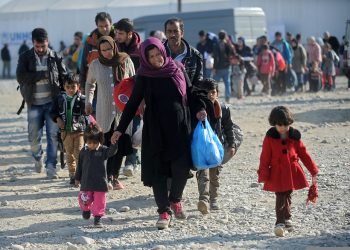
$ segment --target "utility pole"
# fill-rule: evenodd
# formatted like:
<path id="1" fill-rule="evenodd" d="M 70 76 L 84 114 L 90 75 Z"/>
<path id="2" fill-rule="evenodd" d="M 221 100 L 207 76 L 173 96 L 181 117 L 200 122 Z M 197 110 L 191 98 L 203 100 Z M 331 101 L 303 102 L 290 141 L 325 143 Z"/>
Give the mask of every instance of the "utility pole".
<path id="1" fill-rule="evenodd" d="M 178 14 L 179 13 L 183 12 L 182 11 L 182 5 L 181 0 L 177 0 L 178 5 L 177 3 Z"/>

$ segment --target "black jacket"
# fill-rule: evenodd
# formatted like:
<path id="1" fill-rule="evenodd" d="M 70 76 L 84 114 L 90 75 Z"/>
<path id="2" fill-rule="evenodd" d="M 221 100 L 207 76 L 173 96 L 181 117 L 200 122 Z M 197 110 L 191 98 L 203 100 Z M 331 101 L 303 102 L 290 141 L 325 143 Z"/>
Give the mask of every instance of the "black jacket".
<path id="1" fill-rule="evenodd" d="M 48 71 L 36 72 L 36 59 L 33 48 L 21 54 L 19 58 L 16 72 L 17 80 L 20 85 L 20 90 L 23 97 L 29 108 L 33 101 L 33 94 L 35 83 L 43 79 L 48 78 L 51 89 L 51 94 L 53 98 L 59 94 L 61 90 L 63 90 L 64 79 L 67 73 L 66 68 L 63 62 L 61 57 L 54 51 L 50 50 L 47 61 Z"/>
<path id="2" fill-rule="evenodd" d="M 86 117 L 85 116 L 85 96 L 79 92 L 73 97 L 72 104 L 72 131 L 67 131 L 70 132 L 83 132 L 85 129 L 88 122 Z M 66 122 L 67 102 L 66 100 L 67 96 L 65 92 L 63 92 L 55 98 L 52 107 L 50 114 L 52 118 L 55 122 L 57 122 L 57 118 L 61 118 L 64 121 L 65 125 L 65 130 L 67 125 Z"/>
<path id="3" fill-rule="evenodd" d="M 243 140 L 243 133 L 239 126 L 232 121 L 230 110 L 228 106 L 226 106 L 223 102 L 220 106 L 221 114 L 219 117 L 215 115 L 214 106 L 212 102 L 209 99 L 202 99 L 205 104 L 205 109 L 207 113 L 207 117 L 210 124 L 213 130 L 218 136 L 220 140 L 225 147 L 233 147 L 237 151 Z M 197 96 L 199 92 L 205 92 L 203 91 L 196 91 Z"/>
<path id="4" fill-rule="evenodd" d="M 126 105 L 119 123 L 117 130 L 123 133 L 132 119 L 141 101 L 144 99 L 146 106 L 143 119 L 144 123 L 142 134 L 141 162 L 142 166 L 141 171 L 141 179 L 146 186 L 152 186 L 154 176 L 156 171 L 164 175 L 169 174 L 169 166 L 164 166 L 163 161 L 168 162 L 187 155 L 190 160 L 191 127 L 189 106 L 185 105 L 181 96 L 171 78 L 155 78 L 138 76 L 131 97 Z M 192 166 L 190 161 L 187 165 L 183 164 L 181 167 L 190 169 Z M 188 95 L 191 90 L 188 87 Z M 197 107 L 198 111 L 203 107 Z"/>
<path id="5" fill-rule="evenodd" d="M 214 125 L 212 125 L 213 129 L 216 133 L 223 144 L 224 145 L 228 147 L 233 147 L 237 151 L 243 140 L 243 133 L 239 126 L 232 121 L 229 107 L 224 104 L 221 104 L 222 116 L 221 118 L 211 118 L 210 123 Z"/>
<path id="6" fill-rule="evenodd" d="M 233 56 L 233 48 L 226 42 L 220 41 L 214 48 L 213 52 L 214 62 L 214 69 L 218 70 L 219 69 L 228 69 L 230 65 L 230 63 L 229 59 L 232 54 Z"/>
<path id="7" fill-rule="evenodd" d="M 187 48 L 187 53 L 182 62 L 185 67 L 185 69 L 187 73 L 192 84 L 194 84 L 199 80 L 203 78 L 203 61 L 202 56 L 198 50 L 188 44 L 186 40 L 182 39 L 182 40 Z M 168 46 L 168 40 L 166 40 L 164 44 L 168 56 L 170 55 L 171 57 L 171 53 L 170 50 Z"/>
<path id="8" fill-rule="evenodd" d="M 10 61 L 11 59 L 10 52 L 8 48 L 9 47 L 5 47 L 1 49 L 1 59 L 4 61 Z"/>

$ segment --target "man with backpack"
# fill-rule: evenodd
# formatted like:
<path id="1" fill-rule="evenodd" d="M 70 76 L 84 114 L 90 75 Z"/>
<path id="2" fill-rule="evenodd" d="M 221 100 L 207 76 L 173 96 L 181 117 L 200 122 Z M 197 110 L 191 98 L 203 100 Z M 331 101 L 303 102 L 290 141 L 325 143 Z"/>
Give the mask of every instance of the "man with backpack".
<path id="1" fill-rule="evenodd" d="M 16 72 L 17 80 L 20 85 L 20 90 L 26 104 L 27 104 L 28 120 L 28 136 L 31 149 L 32 155 L 35 160 L 35 168 L 36 172 L 41 173 L 43 166 L 43 158 L 42 139 L 44 124 L 46 128 L 47 150 L 46 148 L 47 157 L 45 166 L 48 179 L 57 179 L 56 167 L 57 161 L 57 136 L 58 128 L 51 118 L 50 113 L 53 99 L 59 94 L 63 87 L 64 79 L 67 73 L 66 69 L 61 57 L 54 51 L 48 48 L 48 35 L 46 30 L 42 28 L 35 28 L 32 32 L 32 36 L 33 48 L 21 54 L 19 58 Z"/>

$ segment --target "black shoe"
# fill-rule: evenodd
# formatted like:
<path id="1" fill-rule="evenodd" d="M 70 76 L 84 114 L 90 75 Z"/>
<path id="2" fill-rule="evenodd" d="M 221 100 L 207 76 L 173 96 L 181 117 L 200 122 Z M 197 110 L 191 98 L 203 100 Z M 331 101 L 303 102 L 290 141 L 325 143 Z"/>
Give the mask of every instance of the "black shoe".
<path id="1" fill-rule="evenodd" d="M 101 218 L 101 216 L 95 216 L 94 219 L 94 223 L 95 227 L 102 227 Z"/>
<path id="2" fill-rule="evenodd" d="M 82 213 L 82 217 L 86 220 L 90 219 L 91 215 L 91 211 L 83 211 Z"/>
<path id="3" fill-rule="evenodd" d="M 70 177 L 70 181 L 69 184 L 71 185 L 75 185 L 75 177 Z"/>

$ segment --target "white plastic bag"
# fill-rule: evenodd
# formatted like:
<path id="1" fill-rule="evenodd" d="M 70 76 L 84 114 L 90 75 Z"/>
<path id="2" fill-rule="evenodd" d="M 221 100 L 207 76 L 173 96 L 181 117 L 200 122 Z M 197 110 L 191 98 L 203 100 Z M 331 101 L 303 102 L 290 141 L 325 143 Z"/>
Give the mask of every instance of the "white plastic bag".
<path id="1" fill-rule="evenodd" d="M 214 65 L 214 59 L 209 53 L 208 55 L 205 62 L 205 68 L 208 69 L 213 69 Z"/>
<path id="2" fill-rule="evenodd" d="M 132 137 L 132 146 L 135 148 L 140 148 L 142 143 L 142 134 L 143 124 L 143 120 L 140 120 L 140 124 L 135 132 Z"/>

